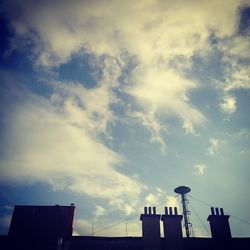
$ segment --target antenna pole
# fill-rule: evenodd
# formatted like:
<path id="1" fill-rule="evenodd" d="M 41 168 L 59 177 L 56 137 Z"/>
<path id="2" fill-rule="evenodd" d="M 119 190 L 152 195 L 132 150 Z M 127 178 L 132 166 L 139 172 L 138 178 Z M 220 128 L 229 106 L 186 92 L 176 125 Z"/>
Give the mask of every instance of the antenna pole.
<path id="1" fill-rule="evenodd" d="M 189 202 L 187 198 L 186 194 L 190 192 L 192 190 L 189 187 L 181 186 L 174 190 L 175 192 L 181 195 L 181 201 L 183 210 L 184 224 L 186 235 L 187 238 L 191 238 L 189 237 L 193 234 L 192 229 L 192 224 L 190 222 L 189 216 L 190 212 L 188 208 L 188 204 Z"/>
<path id="2" fill-rule="evenodd" d="M 92 222 L 92 236 L 94 236 L 94 222 Z"/>
<path id="3" fill-rule="evenodd" d="M 189 213 L 188 206 L 188 200 L 186 196 L 186 194 L 181 194 L 182 206 L 183 210 L 184 224 L 185 229 L 186 233 L 186 237 L 189 238 L 190 238 L 191 234 L 191 224 L 189 218 L 189 216 L 188 216 L 190 212 Z"/>

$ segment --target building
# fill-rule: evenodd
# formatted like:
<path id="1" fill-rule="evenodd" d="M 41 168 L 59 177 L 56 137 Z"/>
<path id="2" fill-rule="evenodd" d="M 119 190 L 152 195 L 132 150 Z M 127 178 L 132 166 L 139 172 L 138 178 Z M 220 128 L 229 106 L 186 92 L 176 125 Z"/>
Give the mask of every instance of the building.
<path id="1" fill-rule="evenodd" d="M 12 249 L 28 249 L 56 249 L 53 247 L 64 245 L 66 249 L 66 247 L 70 242 L 72 237 L 73 227 L 73 222 L 75 207 L 73 204 L 70 206 L 58 206 L 60 205 L 52 206 L 15 206 L 13 213 L 8 235 L 8 246 Z"/>
<path id="2" fill-rule="evenodd" d="M 229 215 L 225 215 L 222 208 L 211 208 L 211 213 L 207 219 L 210 225 L 212 238 L 183 237 L 182 232 L 182 223 L 183 215 L 178 214 L 177 208 L 173 207 L 165 207 L 165 214 L 157 214 L 156 207 L 145 207 L 143 212 L 140 217 L 142 224 L 142 237 L 107 237 L 85 236 L 72 236 L 72 230 L 75 207 L 73 204 L 69 206 L 16 206 L 13 213 L 8 236 L 0 236 L 0 248 L 8 250 L 26 249 L 27 250 L 93 250 L 121 250 L 125 249 L 138 250 L 217 250 L 221 249 L 236 250 L 240 249 L 245 250 L 250 249 L 250 237 L 246 238 L 232 238 L 230 228 L 229 219 Z M 160 223 L 163 223 L 164 237 L 161 237 L 160 230 Z"/>

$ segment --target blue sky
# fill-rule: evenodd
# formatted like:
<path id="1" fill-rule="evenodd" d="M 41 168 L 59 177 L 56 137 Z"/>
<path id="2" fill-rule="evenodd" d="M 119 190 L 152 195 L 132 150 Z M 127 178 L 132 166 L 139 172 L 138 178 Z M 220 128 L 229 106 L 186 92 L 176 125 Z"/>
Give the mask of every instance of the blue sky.
<path id="1" fill-rule="evenodd" d="M 15 1 L 1 3 L 1 57 L 0 72 L 1 78 L 0 91 L 1 95 L 0 118 L 1 137 L 0 156 L 0 234 L 7 233 L 13 205 L 47 205 L 75 203 L 77 209 L 74 227 L 74 234 L 86 235 L 91 233 L 91 225 L 93 221 L 98 235 L 124 236 L 125 232 L 125 222 L 107 230 L 99 231 L 103 228 L 128 218 L 128 233 L 133 236 L 141 234 L 139 216 L 145 206 L 160 204 L 158 211 L 162 214 L 164 206 L 181 206 L 172 189 L 180 185 L 188 185 L 192 190 L 191 195 L 211 205 L 222 207 L 230 214 L 250 222 L 249 180 L 250 142 L 250 91 L 250 23 L 250 1 L 139 1 L 131 3 L 124 1 Z M 233 236 L 250 236 L 250 226 L 231 217 L 230 222 Z M 189 199 L 208 229 L 207 217 L 210 211 L 208 207 L 194 199 Z M 207 232 L 193 211 L 191 218 L 196 236 L 208 236 Z"/>

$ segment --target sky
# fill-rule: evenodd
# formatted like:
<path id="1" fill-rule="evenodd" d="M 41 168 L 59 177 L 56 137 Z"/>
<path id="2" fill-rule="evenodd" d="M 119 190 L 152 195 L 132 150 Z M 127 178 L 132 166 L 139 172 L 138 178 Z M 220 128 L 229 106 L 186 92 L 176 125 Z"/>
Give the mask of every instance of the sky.
<path id="1" fill-rule="evenodd" d="M 14 0 L 2 2 L 0 6 L 1 43 L 0 82 L 0 234 L 7 234 L 14 205 L 76 205 L 74 235 L 90 235 L 94 226 L 94 235 L 113 236 L 125 236 L 126 223 L 129 236 L 141 236 L 141 226 L 139 218 L 144 206 L 157 206 L 158 213 L 163 213 L 165 206 L 177 206 L 181 212 L 180 198 L 174 193 L 174 188 L 183 185 L 190 187 L 191 220 L 195 236 L 209 236 L 209 225 L 206 219 L 210 212 L 209 206 L 222 207 L 230 216 L 231 231 L 234 237 L 250 236 L 250 213 L 249 184 L 250 168 L 250 0 L 212 0 L 208 1 L 190 0 L 145 0 L 141 1 L 105 0 L 83 1 Z"/>

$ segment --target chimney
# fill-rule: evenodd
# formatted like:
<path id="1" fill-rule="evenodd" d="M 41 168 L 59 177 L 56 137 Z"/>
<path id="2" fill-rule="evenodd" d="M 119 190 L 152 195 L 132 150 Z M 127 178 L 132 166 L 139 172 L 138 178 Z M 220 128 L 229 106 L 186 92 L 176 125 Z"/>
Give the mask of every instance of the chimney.
<path id="1" fill-rule="evenodd" d="M 224 215 L 224 213 L 223 208 L 217 208 L 211 207 L 211 215 L 208 216 L 207 220 L 209 221 L 210 225 L 211 232 L 212 238 L 217 239 L 230 239 L 231 237 L 231 232 L 230 228 L 229 221 L 228 222 L 230 216 L 228 215 Z"/>
<path id="2" fill-rule="evenodd" d="M 164 233 L 164 244 L 166 249 L 171 249 L 178 250 L 182 249 L 182 226 L 181 222 L 183 217 L 182 215 L 178 215 L 177 207 L 171 208 L 173 207 L 165 207 L 165 214 L 162 215 L 161 220 L 163 221 Z"/>
<path id="3" fill-rule="evenodd" d="M 143 249 L 146 250 L 160 250 L 161 248 L 160 226 L 160 219 L 161 215 L 156 213 L 156 209 L 154 206 L 153 208 L 149 207 L 145 207 L 144 210 L 144 214 L 141 214 L 140 219 L 142 222 L 142 229 L 143 245 Z"/>

